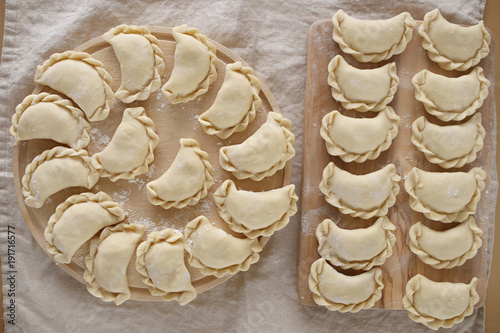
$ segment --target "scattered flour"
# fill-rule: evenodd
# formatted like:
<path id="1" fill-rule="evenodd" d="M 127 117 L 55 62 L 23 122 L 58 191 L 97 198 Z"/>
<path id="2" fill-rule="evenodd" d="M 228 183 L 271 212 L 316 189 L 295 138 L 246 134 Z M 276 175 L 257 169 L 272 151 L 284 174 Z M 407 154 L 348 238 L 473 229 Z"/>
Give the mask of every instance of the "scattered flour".
<path id="1" fill-rule="evenodd" d="M 99 128 L 93 126 L 89 132 L 89 134 L 96 150 L 103 150 L 105 146 L 107 146 L 108 145 L 110 141 L 110 137 L 102 132 Z"/>
<path id="2" fill-rule="evenodd" d="M 112 195 L 112 196 L 116 202 L 120 203 L 120 205 L 124 206 L 128 201 L 129 203 L 129 198 L 131 191 L 132 190 L 120 189 L 122 190 L 115 191 Z"/>
<path id="3" fill-rule="evenodd" d="M 316 228 L 317 226 L 323 219 L 331 214 L 331 208 L 327 203 L 319 208 L 307 211 L 302 216 L 301 227 L 302 225 L 302 236 L 310 236 L 315 234 Z"/>
<path id="4" fill-rule="evenodd" d="M 137 177 L 128 181 L 129 183 L 134 184 L 136 185 L 138 189 L 144 193 L 145 196 L 146 194 L 146 184 L 149 182 L 141 178 Z"/>

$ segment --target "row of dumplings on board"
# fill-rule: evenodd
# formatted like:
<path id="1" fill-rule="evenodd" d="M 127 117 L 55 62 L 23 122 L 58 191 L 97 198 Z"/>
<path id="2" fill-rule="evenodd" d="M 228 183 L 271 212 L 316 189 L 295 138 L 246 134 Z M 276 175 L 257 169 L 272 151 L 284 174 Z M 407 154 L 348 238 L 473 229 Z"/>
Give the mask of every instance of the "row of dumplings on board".
<path id="1" fill-rule="evenodd" d="M 375 216 L 380 218 L 371 226 L 365 229 L 343 230 L 328 218 L 318 225 L 316 232 L 320 257 L 311 267 L 309 285 L 316 302 L 332 310 L 357 312 L 361 309 L 372 307 L 382 294 L 382 269 L 373 266 L 381 266 L 391 254 L 395 241 L 394 226 L 386 216 L 389 208 L 395 204 L 401 178 L 397 175 L 395 166 L 390 164 L 379 170 L 365 175 L 353 175 L 330 162 L 324 170 L 320 188 L 328 203 L 338 208 L 341 213 L 365 219 Z M 418 222 L 409 229 L 410 249 L 425 263 L 439 269 L 458 267 L 475 256 L 481 244 L 482 230 L 477 226 L 473 216 L 485 185 L 486 174 L 482 168 L 474 167 L 468 172 L 429 172 L 414 167 L 404 179 L 404 188 L 409 195 L 410 207 L 430 219 L 445 223 L 460 222 L 459 226 L 443 231 L 436 231 Z M 336 55 L 328 65 L 328 83 L 331 87 L 332 96 L 346 109 L 361 112 L 378 112 L 374 118 L 350 118 L 335 110 L 323 117 L 320 134 L 330 155 L 339 157 L 345 162 L 363 162 L 378 158 L 381 152 L 388 149 L 397 133 L 400 119 L 388 104 L 393 100 L 399 84 L 395 61 L 375 69 L 359 69 L 347 63 L 341 55 Z M 490 83 L 484 76 L 482 67 L 476 66 L 467 75 L 451 78 L 423 70 L 414 76 L 415 98 L 422 103 L 427 112 L 443 121 L 459 121 L 474 115 L 464 123 L 441 126 L 431 123 L 423 116 L 413 121 L 411 143 L 423 153 L 428 161 L 444 168 L 459 168 L 474 161 L 482 148 L 485 131 L 481 123 L 481 114 L 475 113 L 487 96 Z M 340 10 L 333 17 L 333 38 L 344 52 L 363 62 L 379 62 L 404 51 L 416 24 L 408 13 L 403 13 L 391 19 L 370 21 L 355 19 Z M 410 318 L 431 328 L 450 327 L 472 313 L 474 304 L 480 300 L 475 289 L 477 278 L 473 278 L 470 284 L 434 282 L 419 274 L 408 281 L 403 302 Z M 427 13 L 419 30 L 430 59 L 438 63 L 443 69 L 465 71 L 476 65 L 489 51 L 490 37 L 482 22 L 468 29 L 445 21 L 437 9 Z M 339 273 L 326 262 L 344 269 L 360 269 L 368 272 L 351 277 Z M 439 309 L 429 308 L 440 301 Z"/>
<path id="2" fill-rule="evenodd" d="M 396 227 L 387 216 L 389 208 L 396 203 L 400 179 L 393 164 L 367 175 L 354 175 L 330 162 L 323 171 L 322 180 L 319 187 L 327 202 L 344 214 L 363 219 L 378 218 L 369 228 L 353 229 L 343 229 L 330 219 L 323 220 L 316 229 L 320 258 L 311 265 L 308 282 L 314 301 L 332 311 L 355 312 L 372 307 L 382 296 L 383 283 L 381 266 L 392 255 L 396 237 L 394 232 Z M 345 109 L 360 112 L 378 112 L 374 118 L 351 118 L 335 110 L 323 116 L 320 134 L 324 140 L 328 154 L 340 157 L 343 161 L 362 163 L 368 160 L 373 160 L 390 147 L 393 139 L 398 133 L 400 118 L 389 105 L 397 91 L 399 80 L 394 61 L 376 69 L 359 69 L 349 64 L 342 55 L 336 55 L 328 65 L 328 80 L 333 98 L 342 104 Z M 354 56 L 360 62 L 379 62 L 403 51 L 412 35 L 414 23 L 409 14 L 404 13 L 389 21 L 365 21 L 354 19 L 340 10 L 333 17 L 333 37 L 343 51 Z M 360 38 L 360 34 L 374 32 L 386 34 L 388 25 L 403 23 L 389 30 L 397 35 L 382 38 L 382 43 L 370 36 Z M 352 276 L 344 275 L 335 268 L 361 270 L 365 272 Z M 397 42 L 390 46 L 383 43 Z"/>
<path id="3" fill-rule="evenodd" d="M 441 15 L 437 9 L 426 15 L 419 31 L 423 38 L 422 45 L 427 51 L 430 59 L 446 70 L 465 71 L 472 68 L 469 74 L 451 78 L 423 70 L 412 78 L 416 99 L 422 102 L 426 111 L 440 120 L 446 122 L 463 120 L 472 115 L 469 119 L 462 123 L 442 126 L 435 125 L 422 116 L 416 119 L 412 125 L 412 142 L 425 156 L 428 161 L 446 169 L 459 168 L 474 161 L 483 146 L 485 131 L 481 123 L 481 114 L 476 112 L 482 105 L 487 96 L 490 83 L 485 77 L 482 68 L 477 65 L 481 59 L 488 55 L 491 38 L 482 21 L 476 25 L 466 28 L 448 23 Z M 477 254 L 478 249 L 482 244 L 481 237 L 483 232 L 477 225 L 473 215 L 485 184 L 486 172 L 481 168 L 475 167 L 466 172 L 453 172 L 443 173 L 431 180 L 436 186 L 444 189 L 438 198 L 435 192 L 429 192 L 424 185 L 430 173 L 414 168 L 405 179 L 405 188 L 409 194 L 410 206 L 430 219 L 444 223 L 459 222 L 458 226 L 439 232 L 431 229 L 418 222 L 409 229 L 410 248 L 423 262 L 437 269 L 447 269 L 462 265 Z M 469 283 L 434 282 L 418 274 L 407 283 L 403 304 L 411 319 L 436 330 L 442 327 L 450 327 L 463 321 L 464 317 L 472 314 L 474 306 L 480 299 L 476 291 L 477 278 L 473 277 Z M 447 306 L 433 308 L 429 305 L 436 301 L 436 294 Z M 439 30 L 445 32 L 440 36 Z"/>
<path id="4" fill-rule="evenodd" d="M 406 48 L 407 44 L 411 41 L 416 23 L 409 13 L 405 12 L 386 20 L 365 20 L 357 19 L 348 15 L 340 9 L 332 18 L 333 26 L 333 38 L 344 53 L 352 55 L 357 61 L 376 63 L 390 58 L 394 55 L 402 53 Z M 418 30 L 423 39 L 422 46 L 427 52 L 430 59 L 446 70 L 466 71 L 476 65 L 489 54 L 489 46 L 492 38 L 481 21 L 475 26 L 465 27 L 449 22 L 443 17 L 437 8 L 425 14 L 423 23 Z"/>
<path id="5" fill-rule="evenodd" d="M 399 79 L 396 73 L 396 66 L 394 62 L 375 69 L 358 69 L 348 64 L 341 55 L 337 55 L 329 64 L 329 82 L 333 97 L 342 104 L 345 109 L 351 109 L 361 112 L 378 112 L 374 118 L 354 118 L 346 116 L 335 110 L 327 114 L 322 120 L 321 135 L 326 142 L 328 153 L 334 156 L 338 156 L 345 162 L 362 162 L 375 159 L 384 151 L 388 149 L 398 132 L 400 118 L 388 104 L 393 98 L 397 90 Z M 489 80 L 484 77 L 483 69 L 477 66 L 468 74 L 453 78 L 435 74 L 425 69 L 415 75 L 412 80 L 415 90 L 415 98 L 422 102 L 426 111 L 443 121 L 462 120 L 471 115 L 474 115 L 462 124 L 438 125 L 430 122 L 423 115 L 412 123 L 412 142 L 425 156 L 428 161 L 444 168 L 459 168 L 474 161 L 478 152 L 482 149 L 485 131 L 481 123 L 481 114 L 476 112 L 488 95 Z M 356 132 L 356 140 L 351 139 Z"/>
<path id="6" fill-rule="evenodd" d="M 183 306 L 197 297 L 184 258 L 186 252 L 189 265 L 199 269 L 202 274 L 220 277 L 249 269 L 258 259 L 262 246 L 258 237 L 271 235 L 288 224 L 290 218 L 297 210 L 295 188 L 293 184 L 272 190 L 259 192 L 239 190 L 234 182 L 228 179 L 212 194 L 218 213 L 231 230 L 243 236 L 238 238 L 213 225 L 205 216 L 200 216 L 186 224 L 184 233 L 168 228 L 145 235 L 145 225 L 124 222 L 126 215 L 123 207 L 104 192 L 88 192 L 72 195 L 56 207 L 48 222 L 44 233 L 47 250 L 57 262 L 69 264 L 78 250 L 90 239 L 90 249 L 85 261 L 84 279 L 91 294 L 119 305 L 131 297 L 126 271 L 132 256 L 136 252 L 136 268 L 151 294 L 167 301 L 176 300 Z M 108 117 L 114 96 L 126 103 L 145 100 L 161 86 L 161 77 L 165 71 L 164 56 L 157 39 L 144 27 L 121 25 L 104 34 L 104 39 L 111 44 L 120 65 L 123 79 L 117 92 L 111 91 L 112 80 L 102 64 L 86 53 L 70 51 L 52 56 L 37 69 L 35 80 L 71 98 L 78 106 L 58 95 L 43 93 L 26 97 L 16 110 L 11 131 L 17 142 L 35 139 L 50 139 L 70 147 L 58 146 L 43 152 L 27 165 L 22 181 L 26 206 L 40 208 L 51 195 L 69 187 L 93 188 L 101 177 L 107 177 L 113 182 L 119 179 L 132 179 L 147 172 L 160 138 L 155 132 L 154 122 L 141 106 L 127 108 L 108 145 L 91 157 L 85 149 L 90 141 L 90 121 L 101 121 Z M 220 166 L 238 179 L 261 180 L 280 171 L 295 154 L 291 122 L 276 112 L 268 112 L 267 121 L 241 143 L 220 148 Z M 212 166 L 206 153 L 195 139 L 183 138 L 171 166 L 157 179 L 146 184 L 146 195 L 151 204 L 167 209 L 197 205 L 214 183 Z M 224 138 L 246 129 L 261 106 L 260 81 L 251 68 L 238 62 L 227 65 L 224 80 L 211 106 L 198 119 L 207 134 Z M 161 90 L 171 103 L 186 103 L 205 93 L 216 78 L 216 47 L 197 29 L 182 26 L 171 29 L 176 45 L 172 74 Z"/>
<path id="7" fill-rule="evenodd" d="M 426 112 L 444 122 L 461 121 L 472 116 L 462 123 L 441 126 L 431 123 L 423 115 L 413 122 L 411 141 L 428 161 L 445 169 L 460 168 L 476 160 L 477 154 L 484 146 L 485 130 L 481 123 L 481 113 L 476 113 L 488 95 L 489 80 L 485 78 L 482 68 L 476 64 L 488 55 L 491 38 L 482 21 L 476 25 L 467 28 L 449 23 L 441 15 L 437 9 L 426 14 L 419 31 L 423 38 L 422 45 L 427 51 L 430 59 L 446 70 L 466 71 L 473 68 L 468 74 L 452 78 L 423 70 L 415 75 L 412 80 L 415 90 L 415 98 L 423 104 Z M 481 167 L 475 167 L 466 172 L 452 172 L 430 173 L 414 167 L 405 179 L 405 188 L 409 195 L 410 207 L 431 220 L 445 223 L 458 222 L 459 224 L 444 231 L 436 231 L 418 222 L 409 229 L 409 248 L 420 260 L 436 269 L 449 269 L 462 265 L 468 260 L 474 258 L 482 244 L 481 238 L 483 231 L 477 225 L 474 216 L 481 192 L 485 187 L 486 172 Z M 418 274 L 408 281 L 402 303 L 410 319 L 423 324 L 434 330 L 444 327 L 448 328 L 462 321 L 473 312 L 474 306 L 480 299 L 476 291 L 477 277 L 473 277 L 469 283 L 434 282 L 422 275 Z M 435 188 L 441 188 L 445 191 L 430 190 L 425 184 L 430 181 Z M 441 307 L 431 306 L 438 301 L 443 302 Z"/>

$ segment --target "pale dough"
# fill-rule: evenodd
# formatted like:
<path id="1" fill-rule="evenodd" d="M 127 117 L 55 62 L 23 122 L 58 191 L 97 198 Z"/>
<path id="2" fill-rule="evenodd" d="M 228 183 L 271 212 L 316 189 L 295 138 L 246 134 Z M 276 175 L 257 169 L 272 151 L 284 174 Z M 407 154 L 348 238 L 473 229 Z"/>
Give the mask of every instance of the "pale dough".
<path id="1" fill-rule="evenodd" d="M 259 95 L 261 84 L 252 68 L 245 66 L 240 62 L 226 64 L 226 70 L 224 80 L 211 107 L 197 118 L 204 131 L 210 135 L 216 135 L 222 139 L 226 139 L 235 132 L 240 132 L 245 130 L 250 122 L 254 120 L 256 115 L 256 111 L 261 107 L 262 103 Z"/>
<path id="2" fill-rule="evenodd" d="M 422 275 L 418 274 L 409 280 L 406 286 L 406 293 L 403 299 L 403 306 L 408 311 L 408 315 L 411 320 L 421 323 L 434 330 L 438 330 L 440 327 L 449 328 L 458 323 L 462 322 L 466 316 L 471 315 L 474 309 L 474 305 L 479 301 L 479 296 L 476 291 L 477 279 L 475 276 L 469 284 L 444 282 L 437 282 L 430 280 Z"/>
<path id="3" fill-rule="evenodd" d="M 148 287 L 149 292 L 154 296 L 160 296 L 166 301 L 176 300 L 180 305 L 184 305 L 195 299 L 196 295 L 196 291 L 191 282 L 191 277 L 184 263 L 184 252 L 183 235 L 175 230 L 167 228 L 163 230 L 151 232 L 145 241 L 140 244 L 137 249 L 136 264 L 136 268 L 140 275 L 142 280 Z"/>
<path id="4" fill-rule="evenodd" d="M 422 37 L 422 47 L 427 50 L 429 58 L 445 70 L 452 70 L 465 71 L 478 64 L 480 60 L 488 55 L 491 41 L 491 37 L 486 29 L 482 20 L 477 24 L 473 26 L 465 27 L 448 22 L 441 14 L 437 8 L 425 14 L 423 24 L 419 27 L 419 32 Z"/>
<path id="5" fill-rule="evenodd" d="M 410 207 L 414 210 L 422 213 L 429 219 L 446 223 L 453 222 L 462 222 L 470 215 L 474 214 L 476 211 L 477 204 L 481 197 L 481 192 L 485 186 L 486 172 L 482 169 L 477 167 L 473 168 L 467 172 L 429 172 L 414 167 L 406 177 L 404 183 L 405 189 L 409 196 Z"/>
<path id="6" fill-rule="evenodd" d="M 73 149 L 78 150 L 85 148 L 88 144 L 90 140 L 89 132 L 90 128 L 89 124 L 85 119 L 84 114 L 80 109 L 73 107 L 73 104 L 68 100 L 64 99 L 57 95 L 52 95 L 46 92 L 35 95 L 28 95 L 16 108 L 16 112 L 12 118 L 12 124 L 10 131 L 15 139 L 15 145 L 24 140 L 41 139 L 50 139 L 62 144 L 67 145 Z"/>
<path id="7" fill-rule="evenodd" d="M 441 126 L 432 123 L 422 116 L 416 119 L 412 125 L 412 132 L 411 141 L 425 156 L 428 161 L 444 168 L 459 168 L 475 160 L 479 151 L 483 148 L 485 132 L 484 128 L 481 124 L 481 114 L 477 113 L 467 121 L 461 124 Z"/>
<path id="8" fill-rule="evenodd" d="M 142 101 L 147 99 L 151 93 L 159 89 L 161 85 L 161 77 L 165 72 L 164 54 L 160 47 L 158 39 L 152 35 L 148 28 L 143 26 L 127 25 L 120 25 L 103 34 L 103 38 L 112 46 L 119 63 L 121 71 L 121 85 L 114 95 L 124 103 L 130 103 L 137 100 Z"/>
<path id="9" fill-rule="evenodd" d="M 313 294 L 314 301 L 319 305 L 325 306 L 329 311 L 351 312 L 355 313 L 363 309 L 371 308 L 382 296 L 382 290 L 384 286 L 382 282 L 382 270 L 378 267 L 354 276 L 350 276 L 342 274 L 329 265 L 324 258 L 320 258 L 311 265 L 310 273 L 308 282 L 309 288 Z"/>
<path id="10" fill-rule="evenodd" d="M 383 168 L 368 174 L 360 175 L 355 175 L 339 168 L 332 161 L 324 168 L 320 189 L 325 196 L 326 201 L 335 207 L 337 207 L 341 213 L 366 219 L 376 216 L 379 217 L 387 215 L 388 209 L 396 203 L 396 196 L 399 192 L 399 187 L 398 183 L 402 178 L 396 174 L 396 167 L 392 164 L 387 165 Z"/>
<path id="11" fill-rule="evenodd" d="M 213 185 L 213 168 L 209 161 L 207 153 L 202 150 L 198 142 L 193 139 L 184 138 L 179 141 L 181 146 L 174 160 L 171 165 L 161 177 L 147 184 L 147 196 L 149 201 L 154 205 L 159 205 L 166 209 L 173 207 L 178 208 L 195 205 L 208 194 L 208 189 Z"/>
<path id="12" fill-rule="evenodd" d="M 49 150 L 46 150 L 34 158 L 32 162 L 26 166 L 25 173 L 22 179 L 22 192 L 25 198 L 25 202 L 27 206 L 37 208 L 42 207 L 48 197 L 66 188 L 80 186 L 89 189 L 93 187 L 99 179 L 99 173 L 91 164 L 91 159 L 88 155 L 87 151 L 82 149 L 78 151 L 65 147 L 57 146 Z"/>
<path id="13" fill-rule="evenodd" d="M 141 224 L 131 224 L 121 223 L 111 228 L 109 227 L 103 230 L 100 235 L 92 239 L 90 246 L 90 252 L 85 259 L 86 267 L 84 274 L 84 278 L 87 283 L 87 288 L 90 293 L 106 302 L 112 301 L 118 306 L 130 298 L 131 295 L 128 282 L 127 273 L 127 268 L 132 256 L 136 249 L 137 244 L 144 234 L 146 228 Z"/>
<path id="14" fill-rule="evenodd" d="M 159 136 L 155 133 L 154 122 L 147 116 L 144 107 L 137 107 L 133 108 L 128 108 L 124 110 L 122 121 L 117 128 L 108 146 L 102 151 L 92 156 L 92 164 L 100 173 L 101 177 L 109 177 L 111 181 L 115 181 L 119 179 L 132 179 L 139 175 L 147 172 L 149 168 L 149 164 L 154 160 L 154 150 L 159 142 Z"/>
<path id="15" fill-rule="evenodd" d="M 393 140 L 397 135 L 400 122 L 400 118 L 389 105 L 387 106 L 373 118 L 354 118 L 342 115 L 339 111 L 335 110 L 325 115 L 322 120 L 322 125 L 320 131 L 320 135 L 324 139 L 328 153 L 334 156 L 338 156 L 345 162 L 356 162 L 360 163 L 369 160 L 376 159 L 381 153 L 389 148 Z"/>
<path id="16" fill-rule="evenodd" d="M 383 265 L 387 258 L 391 256 L 393 252 L 392 248 L 396 240 L 395 232 L 396 228 L 386 216 L 377 219 L 375 223 L 368 228 L 348 229 L 343 229 L 337 226 L 332 220 L 328 219 L 323 220 L 318 226 L 316 230 L 316 237 L 318 240 L 318 250 L 319 254 L 333 265 L 346 269 L 369 270 L 373 267 Z"/>
<path id="17" fill-rule="evenodd" d="M 287 161 L 291 159 L 295 154 L 293 146 L 295 142 L 295 138 L 291 131 L 292 126 L 291 121 L 285 118 L 281 114 L 274 112 L 268 112 L 267 121 L 253 134 L 240 144 L 222 147 L 219 154 L 219 161 L 222 168 L 233 173 L 236 178 L 241 179 L 251 178 L 252 180 L 259 181 L 274 174 L 285 167 Z"/>
<path id="18" fill-rule="evenodd" d="M 445 231 L 436 231 L 418 222 L 409 229 L 410 249 L 414 253 L 425 263 L 430 265 L 435 268 L 440 269 L 446 268 L 447 269 L 463 265 L 469 259 L 473 258 L 482 244 L 481 238 L 482 230 L 477 226 L 474 218 L 470 215 L 467 220 L 456 226 Z"/>
<path id="19" fill-rule="evenodd" d="M 197 28 L 189 28 L 185 25 L 183 25 L 172 28 L 172 34 L 176 42 L 173 70 L 170 77 L 161 90 L 170 102 L 174 104 L 187 102 L 207 92 L 209 87 L 217 78 L 217 69 L 218 60 L 216 56 L 216 48 L 205 35 L 201 34 Z"/>
<path id="20" fill-rule="evenodd" d="M 58 205 L 55 212 L 50 218 L 44 234 L 47 243 L 46 246 L 48 252 L 54 255 L 54 260 L 58 262 L 67 264 L 71 262 L 73 256 L 80 247 L 98 232 L 105 227 L 115 224 L 121 221 L 125 218 L 125 213 L 122 207 L 119 203 L 113 201 L 109 195 L 103 192 L 93 193 L 88 192 L 71 196 L 62 203 Z"/>
<path id="21" fill-rule="evenodd" d="M 401 54 L 405 49 L 407 44 L 411 41 L 413 33 L 413 28 L 417 25 L 409 13 L 405 12 L 391 18 L 383 20 L 363 20 L 354 18 L 348 15 L 342 10 L 338 10 L 332 19 L 333 25 L 333 38 L 339 45 L 342 51 L 353 56 L 357 60 L 361 62 L 377 62 L 391 58 L 395 54 Z"/>
<path id="22" fill-rule="evenodd" d="M 91 57 L 88 53 L 71 51 L 67 51 L 61 54 L 57 53 L 53 54 L 50 58 L 37 68 L 35 76 L 35 82 L 42 85 L 46 85 L 55 90 L 64 94 L 73 100 L 85 113 L 89 121 L 97 121 L 104 120 L 109 114 L 111 105 L 115 102 L 115 97 L 112 88 L 112 78 L 106 70 L 101 62 Z"/>
<path id="23" fill-rule="evenodd" d="M 261 236 L 269 237 L 276 231 L 285 227 L 288 223 L 290 219 L 297 211 L 297 203 L 298 198 L 295 193 L 295 185 L 290 185 L 272 190 L 255 192 L 242 190 L 238 190 L 236 186 L 232 180 L 226 180 L 216 191 L 213 197 L 220 215 L 233 231 L 241 233 L 252 239 Z"/>
<path id="24" fill-rule="evenodd" d="M 202 274 L 207 275 L 213 275 L 219 278 L 229 274 L 234 274 L 240 271 L 247 271 L 251 265 L 259 260 L 259 252 L 262 251 L 262 246 L 257 239 L 241 238 L 237 238 L 216 227 L 204 216 L 200 216 L 186 224 L 184 240 L 185 248 L 188 254 L 188 261 L 191 266 L 199 268 Z"/>
<path id="25" fill-rule="evenodd" d="M 477 65 L 470 73 L 454 78 L 433 73 L 425 69 L 416 74 L 411 80 L 415 88 L 415 98 L 423 103 L 425 110 L 430 114 L 435 116 L 442 121 L 448 121 L 453 120 L 457 121 L 462 120 L 476 112 L 482 105 L 489 92 L 490 81 L 486 79 L 482 68 Z"/>
<path id="26" fill-rule="evenodd" d="M 340 102 L 345 109 L 353 109 L 360 112 L 373 111 L 381 111 L 392 101 L 397 90 L 399 82 L 395 62 L 389 63 L 381 67 L 370 69 L 359 69 L 349 64 L 341 55 L 336 55 L 330 62 L 328 66 L 328 83 L 331 87 L 332 95 L 334 99 Z"/>

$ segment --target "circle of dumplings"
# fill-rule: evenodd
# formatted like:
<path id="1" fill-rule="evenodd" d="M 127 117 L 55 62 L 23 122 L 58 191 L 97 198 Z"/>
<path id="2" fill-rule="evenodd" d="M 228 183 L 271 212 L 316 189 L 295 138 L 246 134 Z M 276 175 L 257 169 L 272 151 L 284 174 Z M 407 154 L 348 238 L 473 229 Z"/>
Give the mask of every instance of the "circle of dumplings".
<path id="1" fill-rule="evenodd" d="M 86 63 L 96 57 L 90 64 L 97 66 L 100 75 L 106 78 L 105 111 L 109 113 L 105 120 L 103 115 L 90 119 L 90 144 L 85 148 L 90 157 L 99 152 L 99 159 L 93 158 L 92 164 L 100 174 L 99 182 L 89 191 L 106 194 L 122 207 L 126 217 L 123 222 L 142 224 L 145 228 L 144 237 L 136 243 L 136 247 L 150 234 L 168 228 L 178 231 L 195 218 L 205 216 L 215 225 L 235 239 L 247 239 L 245 235 L 231 230 L 217 212 L 217 208 L 212 199 L 213 192 L 227 179 L 232 178 L 246 190 L 271 190 L 287 184 L 290 178 L 290 163 L 286 163 L 294 156 L 293 144 L 294 140 L 289 121 L 279 115 L 279 108 L 264 82 L 258 82 L 257 88 L 253 88 L 252 97 L 251 117 L 245 117 L 243 125 L 234 125 L 229 138 L 204 132 L 204 124 L 197 118 L 211 106 L 224 80 L 223 70 L 226 64 L 234 63 L 240 66 L 248 66 L 238 56 L 200 33 L 198 29 L 182 26 L 173 28 L 155 27 L 150 29 L 153 37 L 145 27 L 119 26 L 72 51 L 63 52 L 64 57 L 51 57 L 43 66 L 43 72 L 36 75 L 38 85 L 33 94 L 48 91 L 41 86 L 49 86 L 49 92 L 76 101 L 82 96 L 71 96 L 69 91 L 59 91 L 50 85 L 50 79 L 43 77 L 50 67 L 60 59 L 85 59 Z M 175 155 L 179 150 L 179 140 L 193 140 L 193 135 L 197 137 L 202 151 L 211 157 L 209 165 L 213 166 L 213 179 L 203 191 L 205 195 L 175 208 L 157 206 L 148 200 L 146 184 L 158 179 L 175 161 Z M 266 124 L 267 128 L 273 128 L 274 122 L 287 124 L 283 127 L 285 147 L 283 153 L 287 160 L 274 162 L 280 166 L 264 173 L 267 178 L 239 181 L 237 175 L 219 165 L 218 157 L 220 148 L 240 144 Z M 129 173 L 118 170 L 106 171 L 106 159 L 115 152 L 102 154 L 106 147 L 118 145 L 113 140 L 114 132 L 121 126 L 123 113 L 146 124 L 150 141 L 148 157 L 144 163 Z M 134 84 L 122 81 L 132 73 L 124 72 L 125 52 L 116 50 L 120 45 L 108 42 L 111 37 L 127 32 L 136 33 L 147 38 L 153 44 L 155 69 L 153 81 L 146 82 L 146 91 L 134 91 Z M 202 87 L 187 94 L 175 81 L 175 76 L 186 75 L 196 76 L 196 73 L 178 73 L 183 65 L 177 56 L 172 56 L 180 42 L 173 37 L 175 31 L 186 34 L 207 45 L 210 52 L 209 73 L 202 81 Z M 86 266 L 85 279 L 94 281 L 94 263 L 85 257 L 91 249 L 93 260 L 98 254 L 97 242 L 104 231 L 108 236 L 117 226 L 112 225 L 99 231 L 74 254 L 72 262 L 58 266 L 81 282 L 85 283 L 81 269 Z M 53 214 L 58 203 L 62 203 L 72 195 L 80 195 L 82 188 L 70 188 L 56 193 L 49 197 L 37 215 L 25 215 L 27 224 L 46 223 Z M 128 299 L 143 300 L 152 300 L 160 297 L 149 295 L 148 286 L 140 284 L 140 277 L 127 273 L 132 296 L 118 292 L 118 300 L 102 292 L 88 289 L 91 293 L 107 301 L 113 301 L 118 305 Z M 197 294 L 209 289 L 226 280 L 239 270 L 232 269 L 227 275 L 203 275 L 208 269 L 190 265 L 185 261 Z M 25 154 L 28 144 L 16 138 L 15 158 L 20 166 L 32 156 Z M 38 141 L 32 145 L 41 151 L 62 144 L 56 142 L 51 146 L 45 141 Z M 256 248 L 264 246 L 270 236 L 266 234 L 250 241 L 260 243 Z M 86 105 L 87 111 L 86 118 L 92 118 L 94 105 Z M 46 252 L 44 239 L 35 238 Z M 109 99 L 109 90 L 115 92 L 115 101 Z M 217 125 L 216 116 L 212 116 L 212 127 Z M 296 209 L 285 214 L 287 219 L 295 213 Z M 116 165 L 108 162 L 108 169 L 116 169 Z M 269 118 L 268 113 L 274 111 L 278 115 Z M 133 125 L 125 128 L 125 132 L 134 130 Z M 254 82 L 259 78 L 253 73 L 251 77 Z M 218 62 L 215 52 L 222 55 Z M 252 256 L 258 260 L 258 250 Z M 134 252 L 130 262 L 136 261 Z M 250 66 L 243 70 L 252 72 Z M 90 51 L 88 58 L 83 51 Z M 223 105 L 220 100 L 216 107 Z M 96 114 L 103 108 L 97 108 Z M 143 204 L 149 205 L 145 210 Z"/>

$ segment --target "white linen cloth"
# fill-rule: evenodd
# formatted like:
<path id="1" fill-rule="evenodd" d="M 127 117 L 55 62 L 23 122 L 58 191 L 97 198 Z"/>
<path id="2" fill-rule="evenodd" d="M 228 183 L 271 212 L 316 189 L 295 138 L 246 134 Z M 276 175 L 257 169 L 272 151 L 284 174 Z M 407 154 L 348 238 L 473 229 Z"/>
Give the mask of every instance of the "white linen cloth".
<path id="1" fill-rule="evenodd" d="M 232 50 L 252 66 L 274 94 L 283 114 L 293 122 L 293 132 L 297 139 L 295 146 L 297 154 L 293 161 L 292 183 L 296 184 L 300 198 L 303 118 L 308 29 L 314 21 L 330 18 L 340 8 L 361 19 L 387 18 L 408 10 L 414 19 L 422 20 L 425 13 L 437 7 L 453 22 L 473 25 L 482 18 L 485 0 L 429 1 L 410 2 L 373 0 L 367 1 L 320 0 L 304 1 L 239 0 L 227 1 L 165 1 L 157 2 L 142 0 L 127 1 L 69 0 L 61 1 L 7 0 L 6 6 L 4 42 L 0 72 L 1 137 L 0 204 L 4 308 L 8 307 L 7 254 L 7 225 L 15 226 L 16 235 L 16 326 L 6 323 L 6 332 L 286 332 L 427 332 L 427 328 L 408 319 L 406 311 L 365 310 L 355 314 L 331 312 L 321 307 L 308 307 L 300 304 L 296 293 L 298 236 L 300 211 L 286 228 L 276 233 L 265 247 L 260 261 L 247 272 L 238 274 L 218 287 L 201 294 L 189 305 L 182 307 L 175 302 L 151 303 L 128 301 L 119 307 L 102 301 L 89 294 L 84 286 L 57 267 L 36 243 L 23 219 L 16 199 L 12 173 L 12 154 L 13 140 L 9 130 L 16 105 L 35 88 L 33 80 L 36 67 L 54 53 L 72 49 L 120 24 L 173 26 L 185 24 L 199 28 L 203 33 Z M 482 332 L 484 328 L 484 309 L 480 308 L 451 330 L 455 332 Z"/>

